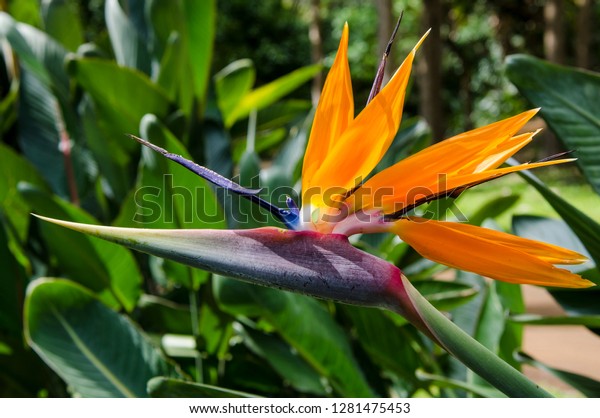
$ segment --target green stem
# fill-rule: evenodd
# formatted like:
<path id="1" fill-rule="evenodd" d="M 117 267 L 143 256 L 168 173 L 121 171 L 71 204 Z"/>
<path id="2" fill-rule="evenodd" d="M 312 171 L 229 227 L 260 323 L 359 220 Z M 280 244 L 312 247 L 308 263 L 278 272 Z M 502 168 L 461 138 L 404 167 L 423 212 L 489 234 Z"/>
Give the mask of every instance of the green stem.
<path id="1" fill-rule="evenodd" d="M 410 283 L 405 277 L 402 278 L 405 295 L 401 295 L 403 300 L 407 295 L 412 303 L 414 310 L 407 311 L 405 306 L 398 305 L 395 310 L 401 314 L 407 316 L 412 323 L 469 368 L 509 397 L 552 397 L 552 396 L 470 336 L 430 304 Z"/>
<path id="2" fill-rule="evenodd" d="M 199 313 L 196 293 L 193 289 L 189 291 L 190 309 L 192 331 L 196 347 L 195 365 L 197 374 L 197 379 L 196 379 L 198 383 L 203 383 L 203 367 L 201 355 L 198 345 L 199 336 Z"/>

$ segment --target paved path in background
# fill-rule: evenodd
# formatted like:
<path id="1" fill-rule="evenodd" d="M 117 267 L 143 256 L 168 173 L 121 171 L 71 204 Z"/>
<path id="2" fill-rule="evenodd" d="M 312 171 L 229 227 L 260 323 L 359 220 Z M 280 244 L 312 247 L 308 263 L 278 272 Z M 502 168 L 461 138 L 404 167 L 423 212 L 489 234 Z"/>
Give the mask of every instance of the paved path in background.
<path id="1" fill-rule="evenodd" d="M 581 326 L 535 326 L 527 325 L 525 329 L 523 346 L 526 353 L 539 360 L 553 367 L 590 377 L 600 381 L 600 337 Z M 545 289 L 532 286 L 523 286 L 527 312 L 544 315 L 564 315 L 564 311 L 554 300 Z M 524 371 L 530 378 L 548 388 L 556 388 L 566 395 L 578 394 L 562 381 L 542 371 L 527 366 Z"/>

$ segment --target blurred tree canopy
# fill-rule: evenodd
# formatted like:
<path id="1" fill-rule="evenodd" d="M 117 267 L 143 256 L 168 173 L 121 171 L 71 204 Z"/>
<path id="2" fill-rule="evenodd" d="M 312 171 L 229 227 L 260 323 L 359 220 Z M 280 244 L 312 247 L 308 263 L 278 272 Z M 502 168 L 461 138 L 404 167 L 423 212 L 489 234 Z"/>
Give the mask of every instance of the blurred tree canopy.
<path id="1" fill-rule="evenodd" d="M 404 17 L 392 55 L 390 68 L 397 66 L 421 34 L 428 28 L 428 17 L 438 15 L 433 32 L 439 32 L 439 60 L 432 62 L 423 51 L 417 71 L 419 76 L 413 94 L 407 95 L 407 110 L 409 114 L 423 114 L 435 131 L 447 136 L 521 111 L 526 106 L 502 74 L 502 63 L 505 56 L 516 53 L 526 53 L 556 62 L 596 70 L 600 69 L 600 60 L 592 53 L 600 41 L 600 33 L 593 30 L 600 8 L 594 0 L 506 0 L 501 2 L 453 0 L 422 1 L 418 0 L 265 0 L 258 2 L 230 0 L 217 2 L 218 8 L 213 69 L 217 71 L 236 59 L 251 58 L 257 67 L 256 77 L 258 86 L 311 62 L 310 26 L 316 19 L 319 30 L 318 47 L 326 67 L 332 63 L 343 24 L 347 21 L 351 29 L 349 56 L 358 109 L 365 101 L 384 45 L 389 35 L 378 30 L 381 26 L 386 28 L 404 11 Z M 86 40 L 109 48 L 103 17 L 104 0 L 64 0 L 80 10 Z M 38 0 L 8 0 L 5 6 L 17 20 L 40 27 L 42 23 L 38 11 Z M 429 101 L 424 99 L 428 85 L 440 86 Z M 427 117 L 430 106 L 440 106 L 434 120 Z M 431 34 L 423 49 L 435 48 L 435 37 Z M 437 84 L 426 77 L 427 70 L 441 81 Z M 306 98 L 309 90 L 306 86 L 295 94 Z"/>

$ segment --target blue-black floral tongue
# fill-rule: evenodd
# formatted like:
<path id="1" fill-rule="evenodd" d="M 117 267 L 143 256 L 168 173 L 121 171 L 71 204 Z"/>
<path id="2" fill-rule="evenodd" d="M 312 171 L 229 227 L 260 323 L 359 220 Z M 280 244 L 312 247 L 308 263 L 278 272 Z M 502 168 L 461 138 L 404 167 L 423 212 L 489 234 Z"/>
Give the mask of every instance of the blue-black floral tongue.
<path id="1" fill-rule="evenodd" d="M 299 216 L 299 211 L 292 199 L 290 203 L 291 197 L 286 200 L 289 209 L 283 209 L 273 205 L 262 198 L 258 196 L 262 189 L 252 189 L 246 188 L 219 174 L 214 171 L 207 168 L 176 154 L 174 154 L 146 140 L 133 135 L 128 135 L 133 139 L 156 152 L 188 169 L 202 178 L 217 186 L 225 189 L 241 196 L 259 205 L 267 210 L 289 229 L 297 229 Z"/>

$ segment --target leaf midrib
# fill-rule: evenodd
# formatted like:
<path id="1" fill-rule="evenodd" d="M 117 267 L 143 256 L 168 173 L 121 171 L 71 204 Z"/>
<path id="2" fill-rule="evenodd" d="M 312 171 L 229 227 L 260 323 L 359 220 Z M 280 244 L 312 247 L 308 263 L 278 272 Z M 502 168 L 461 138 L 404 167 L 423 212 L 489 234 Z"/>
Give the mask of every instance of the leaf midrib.
<path id="1" fill-rule="evenodd" d="M 137 396 L 132 392 L 119 380 L 117 376 L 112 373 L 92 351 L 78 335 L 65 318 L 55 307 L 51 307 L 51 311 L 56 317 L 76 346 L 111 384 L 125 396 L 130 398 L 134 398 Z"/>

